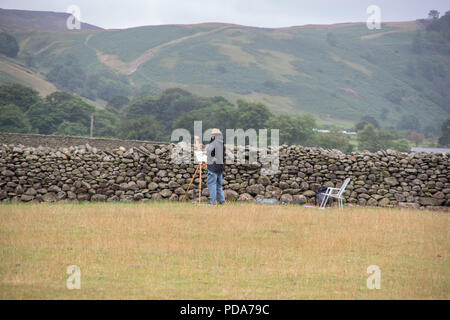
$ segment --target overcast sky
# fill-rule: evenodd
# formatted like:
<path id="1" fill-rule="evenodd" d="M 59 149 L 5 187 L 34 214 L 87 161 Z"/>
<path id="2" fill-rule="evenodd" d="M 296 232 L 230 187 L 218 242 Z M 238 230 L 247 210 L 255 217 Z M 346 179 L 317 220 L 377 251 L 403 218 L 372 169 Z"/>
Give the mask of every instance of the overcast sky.
<path id="1" fill-rule="evenodd" d="M 426 17 L 430 9 L 436 9 L 443 14 L 450 9 L 450 0 L 444 0 L 309 0 L 181 0 L 0 0 L 0 7 L 6 9 L 17 9 L 65 12 L 70 5 L 77 5 L 81 12 L 81 21 L 96 25 L 105 28 L 126 28 L 147 25 L 172 24 L 187 24 L 207 22 L 221 22 L 262 27 L 284 27 L 296 25 L 315 24 L 326 24 L 348 22 L 365 22 L 369 16 L 366 12 L 368 5 L 378 5 L 381 10 L 381 21 L 407 21 Z"/>

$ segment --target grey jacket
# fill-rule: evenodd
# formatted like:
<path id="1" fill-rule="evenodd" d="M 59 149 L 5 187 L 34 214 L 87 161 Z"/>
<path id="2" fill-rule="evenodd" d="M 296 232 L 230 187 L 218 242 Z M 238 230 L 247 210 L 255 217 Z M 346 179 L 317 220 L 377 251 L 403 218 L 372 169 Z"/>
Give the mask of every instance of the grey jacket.
<path id="1" fill-rule="evenodd" d="M 207 160 L 208 170 L 216 173 L 220 173 L 223 171 L 224 165 L 225 145 L 224 147 L 223 135 L 216 135 L 214 141 L 212 138 L 210 143 L 207 148 Z"/>

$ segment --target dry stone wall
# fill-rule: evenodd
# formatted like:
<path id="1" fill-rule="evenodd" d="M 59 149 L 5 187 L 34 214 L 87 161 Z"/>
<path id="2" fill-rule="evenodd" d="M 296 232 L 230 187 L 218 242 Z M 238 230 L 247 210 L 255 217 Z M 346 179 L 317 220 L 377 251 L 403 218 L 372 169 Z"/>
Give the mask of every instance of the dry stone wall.
<path id="1" fill-rule="evenodd" d="M 227 200 L 250 201 L 257 197 L 314 203 L 314 188 L 323 185 L 337 188 L 348 176 L 351 180 L 344 195 L 347 204 L 390 207 L 394 206 L 418 208 L 422 207 L 449 210 L 450 204 L 449 158 L 444 154 L 400 153 L 388 150 L 375 153 L 361 153 L 343 154 L 338 151 L 282 145 L 279 149 L 279 174 L 266 176 L 261 174 L 261 164 L 226 165 L 224 187 Z M 197 164 L 175 164 L 171 156 L 175 144 L 156 144 L 143 143 L 132 148 L 118 147 L 95 148 L 89 144 L 65 147 L 33 147 L 16 144 L 3 144 L 0 148 L 0 201 L 41 202 L 66 201 L 133 201 L 164 200 L 179 201 L 184 194 L 195 170 Z M 198 177 L 188 194 L 188 199 L 197 200 Z M 208 201 L 208 191 L 204 173 L 202 201 Z"/>
<path id="2" fill-rule="evenodd" d="M 99 138 L 95 137 L 93 138 L 77 136 L 39 135 L 41 134 L 20 134 L 0 132 L 0 144 L 21 144 L 26 146 L 37 147 L 41 146 L 46 147 L 59 147 L 76 146 L 88 144 L 93 147 L 100 149 L 110 148 L 118 148 L 121 146 L 126 146 L 127 148 L 136 147 L 150 143 L 169 144 L 164 142 L 145 141 L 133 140 L 124 140 L 108 138 Z"/>

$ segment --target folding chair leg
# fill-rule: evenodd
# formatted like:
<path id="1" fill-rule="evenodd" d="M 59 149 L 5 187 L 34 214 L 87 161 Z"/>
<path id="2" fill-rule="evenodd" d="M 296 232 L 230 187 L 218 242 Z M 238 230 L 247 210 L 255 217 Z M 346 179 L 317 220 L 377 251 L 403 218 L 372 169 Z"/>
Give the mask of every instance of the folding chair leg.
<path id="1" fill-rule="evenodd" d="M 341 198 L 338 199 L 339 207 L 342 211 L 343 209 L 343 199 Z"/>
<path id="2" fill-rule="evenodd" d="M 328 200 L 328 196 L 329 198 L 328 194 L 327 194 L 322 201 L 322 202 L 319 208 L 324 209 Z"/>

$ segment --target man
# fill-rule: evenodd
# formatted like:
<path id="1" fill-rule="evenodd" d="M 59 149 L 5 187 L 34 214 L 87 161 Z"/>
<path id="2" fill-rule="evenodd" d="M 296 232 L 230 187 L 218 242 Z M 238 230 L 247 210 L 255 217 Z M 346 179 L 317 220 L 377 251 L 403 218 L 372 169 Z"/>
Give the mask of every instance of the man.
<path id="1" fill-rule="evenodd" d="M 224 193 L 222 189 L 223 181 L 223 174 L 224 164 L 225 148 L 222 134 L 220 130 L 216 128 L 214 128 L 211 133 L 212 137 L 210 143 L 207 148 L 207 166 L 208 170 L 207 179 L 207 186 L 209 190 L 210 196 L 210 204 L 215 205 L 217 199 L 220 205 L 225 202 L 225 197 Z"/>

